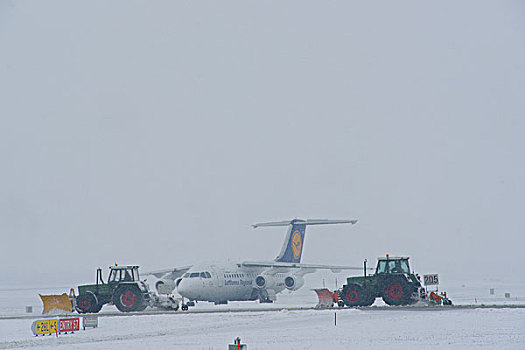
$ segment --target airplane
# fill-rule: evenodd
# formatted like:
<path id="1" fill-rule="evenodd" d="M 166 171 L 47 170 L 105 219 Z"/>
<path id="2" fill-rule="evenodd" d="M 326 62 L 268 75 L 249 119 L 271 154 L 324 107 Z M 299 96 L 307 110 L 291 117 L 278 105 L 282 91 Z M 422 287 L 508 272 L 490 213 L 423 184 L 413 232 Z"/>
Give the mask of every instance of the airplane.
<path id="1" fill-rule="evenodd" d="M 276 299 L 276 295 L 286 289 L 292 291 L 299 290 L 304 284 L 304 275 L 320 269 L 326 269 L 336 273 L 342 270 L 355 269 L 360 271 L 363 267 L 302 264 L 301 259 L 305 236 L 306 227 L 310 225 L 342 224 L 346 223 L 355 224 L 358 220 L 308 220 L 295 219 L 287 221 L 271 222 L 254 224 L 252 228 L 278 226 L 290 226 L 281 251 L 274 261 L 268 262 L 250 262 L 195 265 L 148 273 L 160 279 L 154 284 L 158 294 L 170 294 L 176 289 L 181 296 L 191 301 L 207 301 L 216 304 L 226 304 L 230 301 L 253 301 L 258 299 L 260 303 L 273 303 Z M 187 303 L 181 306 L 187 310 Z"/>

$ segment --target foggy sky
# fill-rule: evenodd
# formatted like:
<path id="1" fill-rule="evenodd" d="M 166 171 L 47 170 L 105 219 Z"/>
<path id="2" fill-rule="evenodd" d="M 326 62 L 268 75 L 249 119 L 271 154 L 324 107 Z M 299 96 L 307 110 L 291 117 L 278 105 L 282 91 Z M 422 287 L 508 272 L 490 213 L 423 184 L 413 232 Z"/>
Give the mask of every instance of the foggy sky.
<path id="1" fill-rule="evenodd" d="M 305 263 L 360 265 L 364 257 L 372 261 L 386 253 L 410 256 L 417 271 L 440 272 L 442 278 L 518 278 L 513 266 L 522 265 L 524 180 L 525 5 L 519 1 L 369 2 L 333 1 L 202 1 L 0 1 L 0 265 L 2 269 L 0 285 L 72 284 L 94 280 L 94 270 L 114 263 L 139 264 L 144 271 L 214 260 L 271 260 L 278 254 L 286 231 L 282 228 L 250 228 L 254 222 L 300 218 L 358 218 L 355 226 L 309 227 L 302 256 Z"/>

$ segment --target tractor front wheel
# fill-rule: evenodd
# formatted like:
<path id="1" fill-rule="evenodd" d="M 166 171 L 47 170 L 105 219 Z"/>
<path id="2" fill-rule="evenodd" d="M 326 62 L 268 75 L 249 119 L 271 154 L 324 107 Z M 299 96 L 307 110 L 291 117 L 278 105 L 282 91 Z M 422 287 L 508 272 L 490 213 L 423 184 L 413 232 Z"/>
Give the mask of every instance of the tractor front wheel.
<path id="1" fill-rule="evenodd" d="M 113 295 L 113 302 L 119 311 L 124 312 L 130 312 L 139 310 L 143 307 L 144 303 L 144 299 L 142 294 L 140 290 L 137 286 L 133 285 L 125 285 L 117 288 Z"/>
<path id="2" fill-rule="evenodd" d="M 76 308 L 79 313 L 96 313 L 100 311 L 101 307 L 98 303 L 97 299 L 95 295 L 91 293 L 86 293 L 84 294 L 80 294 L 80 295 L 76 297 Z"/>
<path id="3" fill-rule="evenodd" d="M 357 284 L 352 284 L 344 286 L 342 296 L 341 295 L 344 304 L 351 307 L 356 306 L 368 306 L 372 304 L 375 299 L 369 291 L 361 286 Z"/>

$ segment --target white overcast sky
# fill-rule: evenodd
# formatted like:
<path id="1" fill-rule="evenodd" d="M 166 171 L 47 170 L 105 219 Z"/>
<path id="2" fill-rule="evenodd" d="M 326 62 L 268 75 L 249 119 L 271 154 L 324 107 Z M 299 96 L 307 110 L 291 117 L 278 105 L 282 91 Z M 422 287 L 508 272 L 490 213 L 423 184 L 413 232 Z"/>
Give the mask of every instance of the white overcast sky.
<path id="1" fill-rule="evenodd" d="M 517 279 L 515 266 L 523 266 L 525 178 L 525 1 L 510 1 L 20 1 L 0 0 L 0 284 L 72 285 L 93 280 L 96 267 L 105 267 L 116 261 L 141 265 L 144 271 L 214 260 L 272 260 L 280 250 L 285 230 L 281 228 L 250 229 L 252 222 L 295 218 L 358 218 L 355 226 L 311 227 L 307 235 L 302 262 L 357 265 L 386 253 L 411 256 L 416 270 L 441 273 L 442 279 L 464 277 Z"/>

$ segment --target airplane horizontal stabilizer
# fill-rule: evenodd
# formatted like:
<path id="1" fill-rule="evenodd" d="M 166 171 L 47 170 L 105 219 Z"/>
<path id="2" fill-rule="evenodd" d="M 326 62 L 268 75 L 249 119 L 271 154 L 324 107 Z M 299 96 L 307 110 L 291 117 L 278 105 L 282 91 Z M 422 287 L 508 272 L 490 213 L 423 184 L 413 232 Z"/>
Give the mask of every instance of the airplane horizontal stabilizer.
<path id="1" fill-rule="evenodd" d="M 273 226 L 285 226 L 293 224 L 298 225 L 316 225 L 335 224 L 339 224 L 346 223 L 355 224 L 358 220 L 353 219 L 351 220 L 338 220 L 316 219 L 312 219 L 308 220 L 290 220 L 273 222 L 257 223 L 252 225 L 253 228 Z"/>
<path id="2" fill-rule="evenodd" d="M 354 219 L 339 219 L 335 220 L 321 219 L 311 219 L 305 220 L 296 218 L 291 220 L 259 223 L 252 225 L 255 228 L 262 227 L 289 226 L 289 229 L 279 255 L 274 260 L 275 262 L 292 263 L 300 263 L 302 254 L 304 241 L 305 237 L 306 227 L 310 225 L 344 224 L 351 223 L 349 224 L 354 224 L 358 221 Z"/>

